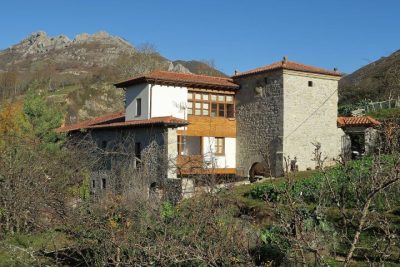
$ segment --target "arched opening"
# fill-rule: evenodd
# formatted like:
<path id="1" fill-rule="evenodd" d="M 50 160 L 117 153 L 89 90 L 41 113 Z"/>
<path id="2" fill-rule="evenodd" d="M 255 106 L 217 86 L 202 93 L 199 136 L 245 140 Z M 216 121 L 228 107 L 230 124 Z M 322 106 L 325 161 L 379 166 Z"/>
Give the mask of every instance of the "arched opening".
<path id="1" fill-rule="evenodd" d="M 265 164 L 258 162 L 255 163 L 254 162 L 249 171 L 249 174 L 250 182 L 254 182 L 258 180 L 267 176 L 267 171 L 265 167 Z"/>
<path id="2" fill-rule="evenodd" d="M 152 182 L 149 187 L 149 198 L 160 198 L 160 190 L 159 186 L 157 182 Z"/>
<path id="3" fill-rule="evenodd" d="M 156 191 L 158 186 L 157 183 L 158 182 L 152 182 L 149 187 L 149 191 L 151 192 L 155 192 Z"/>

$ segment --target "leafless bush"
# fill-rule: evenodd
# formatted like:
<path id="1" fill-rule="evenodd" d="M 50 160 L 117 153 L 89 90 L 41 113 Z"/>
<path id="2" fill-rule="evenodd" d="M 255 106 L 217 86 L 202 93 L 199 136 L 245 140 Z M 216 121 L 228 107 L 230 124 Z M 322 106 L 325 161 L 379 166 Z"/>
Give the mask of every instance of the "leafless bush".
<path id="1" fill-rule="evenodd" d="M 78 212 L 79 221 L 72 219 L 69 228 L 78 239 L 80 244 L 77 248 L 87 260 L 89 265 L 138 266 L 156 265 L 160 266 L 171 265 L 205 265 L 210 266 L 233 265 L 252 265 L 252 261 L 248 251 L 250 239 L 240 222 L 231 218 L 229 209 L 224 209 L 224 203 L 220 202 L 217 198 L 206 195 L 183 204 L 177 208 L 163 205 L 155 206 L 149 202 L 114 196 L 109 196 L 102 203 L 88 206 L 82 206 L 74 211 Z M 88 249 L 90 253 L 85 254 Z"/>
<path id="2" fill-rule="evenodd" d="M 0 234 L 24 233 L 38 231 L 45 229 L 51 225 L 55 225 L 65 217 L 67 211 L 68 201 L 72 198 L 77 197 L 71 189 L 76 185 L 80 184 L 84 175 L 85 164 L 83 159 L 77 151 L 53 152 L 43 148 L 37 140 L 12 136 L 1 136 L 0 147 Z"/>

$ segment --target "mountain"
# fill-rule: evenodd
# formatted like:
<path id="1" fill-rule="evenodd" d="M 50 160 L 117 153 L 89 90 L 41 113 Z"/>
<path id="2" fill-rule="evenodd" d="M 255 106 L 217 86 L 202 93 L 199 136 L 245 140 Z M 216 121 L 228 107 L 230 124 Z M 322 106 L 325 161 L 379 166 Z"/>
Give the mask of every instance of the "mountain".
<path id="1" fill-rule="evenodd" d="M 214 76 L 226 77 L 226 75 L 222 72 L 218 71 L 214 66 L 213 62 L 198 61 L 194 60 L 187 61 L 177 60 L 178 61 L 173 61 L 173 64 L 178 66 L 180 65 L 184 67 L 190 71 L 190 72 L 198 74 Z"/>
<path id="2" fill-rule="evenodd" d="M 54 37 L 48 36 L 46 32 L 40 31 L 32 34 L 17 44 L 0 51 L 0 101 L 23 95 L 30 88 L 47 92 L 51 101 L 64 104 L 67 111 L 66 123 L 70 123 L 123 109 L 123 92 L 113 87 L 113 83 L 136 75 L 155 70 L 167 70 L 171 71 L 219 76 L 227 76 L 205 62 L 193 60 L 187 61 L 180 60 L 171 61 L 159 54 L 152 45 L 147 44 L 135 47 L 121 37 L 111 35 L 105 32 L 100 32 L 93 34 L 82 33 L 71 39 L 64 35 Z"/>
<path id="3" fill-rule="evenodd" d="M 367 65 L 350 74 L 343 77 L 339 82 L 339 87 L 340 103 L 345 104 L 356 103 L 360 101 L 366 100 L 379 101 L 386 100 L 390 97 L 395 98 L 400 96 L 400 49 L 387 57 L 383 57 L 378 60 Z"/>

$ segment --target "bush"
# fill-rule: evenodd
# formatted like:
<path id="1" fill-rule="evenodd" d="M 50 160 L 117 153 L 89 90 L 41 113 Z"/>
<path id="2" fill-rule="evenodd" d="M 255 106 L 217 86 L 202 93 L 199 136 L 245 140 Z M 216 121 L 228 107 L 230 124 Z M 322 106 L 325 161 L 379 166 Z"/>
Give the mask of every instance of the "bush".
<path id="1" fill-rule="evenodd" d="M 296 180 L 293 186 L 292 190 L 288 190 L 293 193 L 295 197 L 302 197 L 305 202 L 311 203 L 315 203 L 319 197 L 318 193 L 322 183 L 322 176 L 318 175 L 314 175 L 307 178 Z M 280 202 L 282 194 L 284 194 L 287 184 L 285 181 L 281 181 L 281 182 L 273 184 L 273 183 L 258 185 L 248 192 L 245 196 L 254 199 L 261 199 L 265 200 L 269 202 Z"/>
<path id="2" fill-rule="evenodd" d="M 293 186 L 289 191 L 295 199 L 301 197 L 303 201 L 309 204 L 315 204 L 318 200 L 321 192 L 329 189 L 323 187 L 327 186 L 326 181 L 330 180 L 330 185 L 335 192 L 339 192 L 342 199 L 345 198 L 347 208 L 353 208 L 359 201 L 363 201 L 363 196 L 365 196 L 355 184 L 362 183 L 362 180 L 371 175 L 371 170 L 376 163 L 376 159 L 369 157 L 360 160 L 348 162 L 346 165 L 342 165 L 329 169 L 324 173 L 321 172 L 302 179 L 295 180 Z M 261 199 L 270 202 L 281 202 L 282 194 L 284 194 L 287 186 L 286 180 L 281 182 L 262 184 L 254 186 L 245 196 L 254 199 Z M 399 187 L 394 187 L 383 195 L 377 196 L 372 206 L 379 210 L 386 207 L 388 203 L 394 206 L 400 205 L 400 199 L 395 196 L 399 192 Z M 379 160 L 382 165 L 389 170 L 394 167 L 399 155 L 382 155 Z M 336 204 L 335 199 L 326 198 L 326 205 L 331 206 Z"/>
<path id="3" fill-rule="evenodd" d="M 302 196 L 303 200 L 308 203 L 315 203 L 318 201 L 320 189 L 322 185 L 322 176 L 320 175 L 314 175 L 310 177 L 296 181 L 293 189 L 295 196 Z"/>
<path id="4" fill-rule="evenodd" d="M 276 184 L 270 183 L 256 186 L 245 195 L 247 197 L 249 197 L 253 199 L 262 199 L 271 202 L 277 202 L 280 200 L 280 196 L 283 194 L 286 184 L 287 183 L 281 182 Z"/>

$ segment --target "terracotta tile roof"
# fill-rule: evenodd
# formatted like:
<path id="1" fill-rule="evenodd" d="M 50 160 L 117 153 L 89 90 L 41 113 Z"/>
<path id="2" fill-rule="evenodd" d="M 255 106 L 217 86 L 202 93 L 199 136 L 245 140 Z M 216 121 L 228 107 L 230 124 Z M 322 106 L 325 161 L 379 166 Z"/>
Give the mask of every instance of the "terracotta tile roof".
<path id="1" fill-rule="evenodd" d="M 62 127 L 55 130 L 59 133 L 64 133 L 69 132 L 78 131 L 82 129 L 88 129 L 111 128 L 121 128 L 125 127 L 146 126 L 153 125 L 168 126 L 172 126 L 174 127 L 187 125 L 189 123 L 187 121 L 182 119 L 176 118 L 172 116 L 160 117 L 155 117 L 150 119 L 125 121 L 125 113 L 114 113 L 116 114 L 111 114 L 101 117 Z"/>
<path id="2" fill-rule="evenodd" d="M 123 88 L 131 85 L 148 82 L 149 83 L 163 84 L 181 86 L 197 87 L 213 89 L 225 89 L 234 90 L 239 89 L 239 85 L 235 84 L 231 78 L 218 77 L 203 75 L 192 74 L 172 72 L 166 71 L 155 71 L 139 76 L 114 84 L 117 88 Z"/>
<path id="3" fill-rule="evenodd" d="M 108 114 L 101 117 L 96 118 L 69 125 L 67 125 L 57 128 L 56 131 L 60 133 L 73 131 L 86 128 L 89 126 L 94 125 L 115 122 L 120 121 L 124 121 L 125 119 L 125 113 L 123 112 L 118 112 L 116 113 Z"/>
<path id="4" fill-rule="evenodd" d="M 122 122 L 109 123 L 107 124 L 94 125 L 87 127 L 88 129 L 107 128 L 117 128 L 126 127 L 141 126 L 152 125 L 171 126 L 175 127 L 187 125 L 189 121 L 182 119 L 181 119 L 171 116 L 167 116 L 165 117 L 154 117 L 150 119 L 138 120 L 133 120 Z"/>
<path id="5" fill-rule="evenodd" d="M 298 63 L 292 61 L 288 61 L 282 60 L 283 61 L 276 62 L 272 64 L 261 67 L 251 70 L 239 73 L 239 74 L 233 76 L 233 78 L 236 78 L 244 76 L 266 72 L 275 70 L 284 69 L 305 72 L 319 74 L 329 75 L 333 76 L 337 76 L 339 77 L 343 75 L 340 72 L 323 69 Z"/>
<path id="6" fill-rule="evenodd" d="M 380 122 L 369 116 L 363 116 L 359 117 L 338 117 L 337 119 L 337 123 L 339 127 L 358 126 L 377 126 L 381 124 Z"/>

